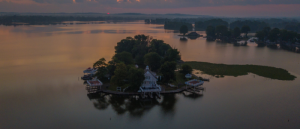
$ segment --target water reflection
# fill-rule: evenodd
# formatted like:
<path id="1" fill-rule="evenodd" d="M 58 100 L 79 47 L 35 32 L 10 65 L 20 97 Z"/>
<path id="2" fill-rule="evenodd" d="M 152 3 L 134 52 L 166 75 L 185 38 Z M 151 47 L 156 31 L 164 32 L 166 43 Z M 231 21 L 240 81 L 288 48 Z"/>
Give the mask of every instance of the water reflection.
<path id="1" fill-rule="evenodd" d="M 175 111 L 175 106 L 178 99 L 175 94 L 170 94 L 162 95 L 162 99 L 143 99 L 133 96 L 127 96 L 109 95 L 101 93 L 99 94 L 87 94 L 88 98 L 92 101 L 95 108 L 101 110 L 105 110 L 110 106 L 118 115 L 122 115 L 126 113 L 127 112 L 133 117 L 142 117 L 145 113 L 145 112 L 149 111 L 155 107 L 157 106 L 160 107 L 162 114 L 167 115 L 174 115 Z M 183 93 L 183 96 L 195 99 L 200 98 L 201 95 Z"/>

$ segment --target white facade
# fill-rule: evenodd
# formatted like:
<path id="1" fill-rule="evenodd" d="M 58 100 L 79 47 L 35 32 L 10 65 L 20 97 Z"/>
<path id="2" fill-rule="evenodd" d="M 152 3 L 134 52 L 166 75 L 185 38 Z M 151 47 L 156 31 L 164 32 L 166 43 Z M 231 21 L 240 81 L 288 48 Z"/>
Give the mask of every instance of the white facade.
<path id="1" fill-rule="evenodd" d="M 161 91 L 161 87 L 157 84 L 157 78 L 158 78 L 155 73 L 150 71 L 148 65 L 145 70 L 144 77 L 145 75 L 145 79 L 142 84 L 140 88 L 141 92 L 145 93 L 146 92 L 159 92 Z"/>

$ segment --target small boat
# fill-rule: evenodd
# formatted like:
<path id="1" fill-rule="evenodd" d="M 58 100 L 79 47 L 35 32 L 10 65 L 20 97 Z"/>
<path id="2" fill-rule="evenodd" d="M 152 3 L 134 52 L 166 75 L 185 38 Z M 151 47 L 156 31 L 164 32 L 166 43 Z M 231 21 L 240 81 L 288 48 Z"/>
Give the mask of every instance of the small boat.
<path id="1" fill-rule="evenodd" d="M 92 68 L 90 67 L 88 68 L 82 72 L 86 73 L 95 74 L 95 72 L 98 70 L 96 68 Z"/>
<path id="2" fill-rule="evenodd" d="M 94 78 L 89 74 L 90 75 L 85 75 L 82 77 L 80 78 L 83 80 L 90 80 Z"/>
<path id="3" fill-rule="evenodd" d="M 179 41 L 186 41 L 188 40 L 184 37 L 179 39 L 181 40 Z"/>

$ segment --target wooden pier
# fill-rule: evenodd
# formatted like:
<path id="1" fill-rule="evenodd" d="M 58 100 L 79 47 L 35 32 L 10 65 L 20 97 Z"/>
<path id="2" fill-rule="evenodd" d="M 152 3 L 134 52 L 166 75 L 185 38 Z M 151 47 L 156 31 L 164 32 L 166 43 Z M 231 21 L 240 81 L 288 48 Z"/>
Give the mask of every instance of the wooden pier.
<path id="1" fill-rule="evenodd" d="M 113 91 L 105 89 L 101 89 L 101 87 L 90 87 L 90 86 L 86 88 L 88 92 L 94 94 L 98 93 L 102 93 L 114 95 L 125 95 L 129 96 L 134 95 L 141 95 L 141 93 L 139 92 L 127 92 Z M 197 87 L 195 91 L 194 88 L 184 86 L 184 87 L 174 90 L 166 91 L 161 91 L 160 94 L 173 94 L 180 93 L 184 91 L 185 91 L 189 92 L 194 93 L 198 92 L 202 90 L 203 92 L 204 88 L 202 87 Z"/>

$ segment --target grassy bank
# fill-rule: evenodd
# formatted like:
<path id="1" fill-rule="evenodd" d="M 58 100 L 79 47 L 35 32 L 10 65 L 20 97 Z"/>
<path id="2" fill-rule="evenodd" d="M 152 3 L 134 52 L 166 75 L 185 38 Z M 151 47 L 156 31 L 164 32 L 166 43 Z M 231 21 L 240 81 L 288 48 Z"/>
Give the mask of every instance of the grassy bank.
<path id="1" fill-rule="evenodd" d="M 201 71 L 207 74 L 215 76 L 235 76 L 235 77 L 243 75 L 247 75 L 248 73 L 252 73 L 263 77 L 280 80 L 294 80 L 296 77 L 292 75 L 286 70 L 279 68 L 271 67 L 267 66 L 251 65 L 234 65 L 216 64 L 204 62 L 198 62 L 192 61 L 190 62 L 186 62 L 184 63 L 189 65 L 194 69 L 196 69 Z"/>

